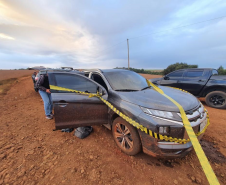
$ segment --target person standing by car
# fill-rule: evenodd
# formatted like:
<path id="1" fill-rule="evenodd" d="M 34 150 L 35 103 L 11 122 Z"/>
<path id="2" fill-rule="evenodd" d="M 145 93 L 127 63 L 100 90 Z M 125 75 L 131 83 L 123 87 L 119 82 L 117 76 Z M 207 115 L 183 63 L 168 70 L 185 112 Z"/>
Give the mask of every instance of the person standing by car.
<path id="1" fill-rule="evenodd" d="M 32 79 L 34 84 L 36 83 L 35 80 L 36 74 L 38 73 L 34 72 L 32 75 Z"/>
<path id="2" fill-rule="evenodd" d="M 38 91 L 40 95 L 41 96 L 44 103 L 44 107 L 46 118 L 47 119 L 51 119 L 53 118 L 52 109 L 53 107 L 51 94 L 50 89 L 48 75 L 47 73 L 45 74 L 40 75 L 40 76 L 36 84 L 36 86 L 38 89 Z"/>
<path id="3" fill-rule="evenodd" d="M 37 72 L 34 72 L 32 75 L 32 80 L 34 85 L 34 89 L 37 93 L 38 92 L 38 88 L 36 86 L 36 82 L 35 78 L 37 74 Z"/>

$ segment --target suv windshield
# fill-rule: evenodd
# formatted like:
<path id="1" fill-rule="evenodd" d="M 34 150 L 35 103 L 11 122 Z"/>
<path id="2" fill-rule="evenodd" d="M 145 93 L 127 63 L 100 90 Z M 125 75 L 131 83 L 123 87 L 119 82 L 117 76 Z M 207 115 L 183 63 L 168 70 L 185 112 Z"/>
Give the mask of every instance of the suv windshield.
<path id="1" fill-rule="evenodd" d="M 136 91 L 141 90 L 147 87 L 148 87 L 148 85 L 145 78 L 138 74 L 134 72 L 130 71 L 120 71 L 115 72 L 108 72 L 104 73 L 104 74 L 111 86 L 114 90 L 123 91 Z"/>

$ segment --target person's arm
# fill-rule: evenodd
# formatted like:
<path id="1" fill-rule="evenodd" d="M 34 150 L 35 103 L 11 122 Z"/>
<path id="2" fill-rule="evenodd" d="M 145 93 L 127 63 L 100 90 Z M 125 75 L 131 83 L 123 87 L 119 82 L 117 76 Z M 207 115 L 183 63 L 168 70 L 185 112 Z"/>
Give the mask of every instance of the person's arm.
<path id="1" fill-rule="evenodd" d="M 44 83 L 44 77 L 45 79 L 44 75 L 40 75 L 40 76 L 37 82 L 36 81 L 36 85 L 39 90 L 46 91 L 46 88 L 41 85 Z"/>

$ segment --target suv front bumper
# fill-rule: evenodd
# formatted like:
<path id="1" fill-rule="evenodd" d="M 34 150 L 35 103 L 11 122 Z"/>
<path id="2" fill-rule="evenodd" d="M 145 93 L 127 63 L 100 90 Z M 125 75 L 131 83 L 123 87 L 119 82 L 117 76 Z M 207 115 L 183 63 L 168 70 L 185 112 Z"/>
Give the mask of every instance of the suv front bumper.
<path id="1" fill-rule="evenodd" d="M 172 158 L 183 157 L 189 153 L 193 148 L 191 141 L 185 144 L 181 144 L 173 142 L 159 141 L 158 140 L 154 138 L 149 136 L 143 132 L 140 131 L 139 133 L 141 137 L 143 152 L 149 155 L 160 158 Z M 198 140 L 200 140 L 203 136 L 205 134 L 200 134 L 202 135 L 198 136 Z"/>

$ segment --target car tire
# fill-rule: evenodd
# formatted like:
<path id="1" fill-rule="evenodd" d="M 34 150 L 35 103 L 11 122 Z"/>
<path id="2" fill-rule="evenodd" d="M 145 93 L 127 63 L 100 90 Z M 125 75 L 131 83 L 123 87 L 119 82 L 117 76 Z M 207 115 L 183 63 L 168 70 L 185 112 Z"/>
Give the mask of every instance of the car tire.
<path id="1" fill-rule="evenodd" d="M 226 107 L 226 93 L 222 91 L 215 91 L 208 93 L 206 96 L 205 101 L 208 106 L 220 109 L 225 109 Z"/>
<path id="2" fill-rule="evenodd" d="M 141 150 L 141 141 L 137 129 L 120 117 L 119 117 L 115 119 L 112 126 L 112 131 L 113 137 L 116 143 L 121 150 L 125 153 L 129 155 L 134 155 L 138 154 Z"/>

